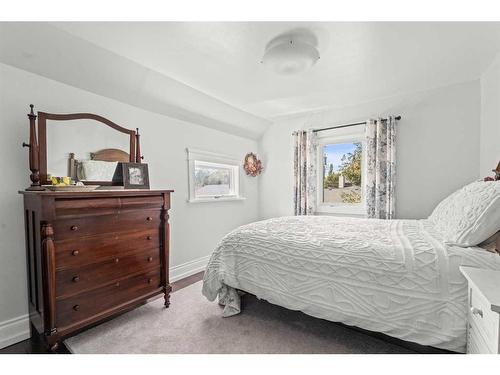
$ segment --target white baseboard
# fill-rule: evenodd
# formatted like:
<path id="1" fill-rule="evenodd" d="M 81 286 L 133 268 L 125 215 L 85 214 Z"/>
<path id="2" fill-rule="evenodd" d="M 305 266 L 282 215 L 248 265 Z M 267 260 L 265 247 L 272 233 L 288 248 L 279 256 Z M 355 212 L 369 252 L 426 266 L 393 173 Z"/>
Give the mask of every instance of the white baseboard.
<path id="1" fill-rule="evenodd" d="M 11 345 L 26 339 L 30 338 L 29 318 L 28 313 L 24 315 L 20 316 L 0 323 L 0 349 Z"/>
<path id="2" fill-rule="evenodd" d="M 204 271 L 208 263 L 210 256 L 206 256 L 194 260 L 189 262 L 184 263 L 170 268 L 170 273 L 169 277 L 171 283 L 178 280 L 192 275 L 200 271 Z"/>
<path id="3" fill-rule="evenodd" d="M 29 316 L 26 314 L 0 323 L 0 349 L 16 343 L 29 338 L 30 337 L 29 320 Z M 206 256 L 170 268 L 170 283 L 192 275 L 201 271 L 205 270 L 207 264 L 210 256 Z"/>

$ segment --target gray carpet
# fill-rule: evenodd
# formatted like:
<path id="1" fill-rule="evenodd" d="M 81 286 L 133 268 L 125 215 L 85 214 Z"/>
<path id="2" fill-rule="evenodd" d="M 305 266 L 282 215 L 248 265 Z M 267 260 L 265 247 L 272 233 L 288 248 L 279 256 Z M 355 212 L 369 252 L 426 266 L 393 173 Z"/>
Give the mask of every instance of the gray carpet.
<path id="1" fill-rule="evenodd" d="M 171 294 L 171 306 L 167 310 L 163 306 L 163 299 L 156 300 L 66 340 L 65 344 L 71 352 L 79 354 L 92 353 L 162 353 L 166 354 L 185 353 L 415 353 L 406 348 L 328 321 L 310 317 L 302 313 L 288 310 L 257 299 L 249 294 L 243 297 L 243 313 L 229 318 L 221 318 L 222 308 L 216 303 L 209 302 L 201 294 L 201 281 Z"/>

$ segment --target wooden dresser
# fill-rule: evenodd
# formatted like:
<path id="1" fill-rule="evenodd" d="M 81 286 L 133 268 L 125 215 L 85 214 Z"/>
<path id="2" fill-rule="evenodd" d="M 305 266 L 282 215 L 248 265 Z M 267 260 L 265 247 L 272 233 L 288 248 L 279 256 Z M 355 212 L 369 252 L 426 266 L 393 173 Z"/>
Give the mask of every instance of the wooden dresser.
<path id="1" fill-rule="evenodd" d="M 164 293 L 165 307 L 169 306 L 169 231 L 168 214 L 171 190 L 99 190 L 90 192 L 23 191 L 26 238 L 30 320 L 33 332 L 43 334 L 49 347 L 55 351 L 60 340 L 104 319 L 137 306 L 154 296 Z"/>

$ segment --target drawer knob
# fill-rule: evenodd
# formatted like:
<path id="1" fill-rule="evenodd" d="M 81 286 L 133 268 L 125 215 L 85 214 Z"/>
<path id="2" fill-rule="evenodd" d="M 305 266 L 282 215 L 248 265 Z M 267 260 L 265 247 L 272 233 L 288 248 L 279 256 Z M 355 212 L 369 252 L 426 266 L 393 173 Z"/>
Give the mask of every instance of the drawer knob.
<path id="1" fill-rule="evenodd" d="M 120 285 L 120 282 L 116 282 L 115 285 L 117 287 L 121 286 Z"/>
<path id="2" fill-rule="evenodd" d="M 152 262 L 153 258 L 153 256 L 152 258 L 151 256 L 147 258 L 148 262 Z"/>
<path id="3" fill-rule="evenodd" d="M 148 279 L 148 284 L 151 284 L 153 281 L 153 279 L 151 278 Z"/>
<path id="4" fill-rule="evenodd" d="M 79 253 L 79 251 L 77 250 L 73 250 L 72 253 L 73 256 L 77 256 Z"/>
<path id="5" fill-rule="evenodd" d="M 471 307 L 470 310 L 473 315 L 479 315 L 482 319 L 483 315 L 483 311 L 480 309 L 475 307 Z"/>
<path id="6" fill-rule="evenodd" d="M 148 221 L 152 221 L 154 219 L 152 217 L 148 216 L 146 220 Z"/>
<path id="7" fill-rule="evenodd" d="M 73 231 L 74 231 L 78 230 L 78 226 L 73 225 L 73 227 L 72 225 L 70 229 Z"/>
<path id="8" fill-rule="evenodd" d="M 77 275 L 73 277 L 72 280 L 74 282 L 78 282 L 80 279 L 78 275 Z"/>
<path id="9" fill-rule="evenodd" d="M 74 305 L 73 308 L 74 311 L 78 311 L 80 308 L 81 307 L 77 304 L 78 305 Z"/>
<path id="10" fill-rule="evenodd" d="M 115 258 L 114 261 L 116 263 L 120 262 L 119 261 L 119 258 Z"/>
<path id="11" fill-rule="evenodd" d="M 148 240 L 152 240 L 152 237 L 148 235 L 146 238 Z"/>

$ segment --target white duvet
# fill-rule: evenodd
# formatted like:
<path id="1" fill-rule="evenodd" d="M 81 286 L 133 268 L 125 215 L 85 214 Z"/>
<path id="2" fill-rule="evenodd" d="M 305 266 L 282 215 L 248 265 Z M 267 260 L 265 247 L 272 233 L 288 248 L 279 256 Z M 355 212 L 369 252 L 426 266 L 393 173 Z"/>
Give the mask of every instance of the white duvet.
<path id="1" fill-rule="evenodd" d="M 500 256 L 476 247 L 463 248 L 445 245 L 429 220 L 392 220 L 341 218 L 322 216 L 296 216 L 270 219 L 239 227 L 224 237 L 209 261 L 203 281 L 203 293 L 211 302 L 219 296 L 219 302 L 225 305 L 224 317 L 240 313 L 240 301 L 236 289 L 246 291 L 272 303 L 317 317 L 382 333 L 405 340 L 459 352 L 465 351 L 466 339 L 467 285 L 459 270 L 460 264 L 500 270 Z"/>

